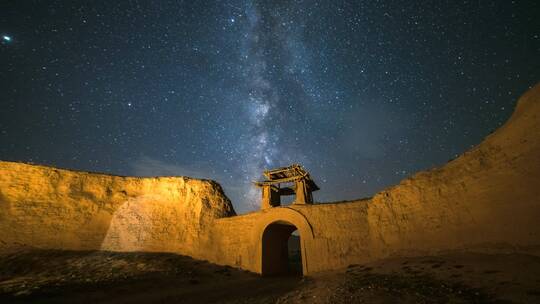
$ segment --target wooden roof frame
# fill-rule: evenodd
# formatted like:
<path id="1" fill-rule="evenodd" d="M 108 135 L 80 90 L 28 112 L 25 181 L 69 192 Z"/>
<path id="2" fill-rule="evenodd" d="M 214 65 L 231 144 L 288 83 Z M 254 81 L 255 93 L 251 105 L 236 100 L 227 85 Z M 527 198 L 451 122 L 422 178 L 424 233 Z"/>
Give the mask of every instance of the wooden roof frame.
<path id="1" fill-rule="evenodd" d="M 311 178 L 309 174 L 301 165 L 297 164 L 292 165 L 287 167 L 282 167 L 270 170 L 266 170 L 262 173 L 268 180 L 254 182 L 254 184 L 260 187 L 265 186 L 298 181 L 304 179 L 310 190 L 311 191 L 316 191 L 320 189 Z"/>

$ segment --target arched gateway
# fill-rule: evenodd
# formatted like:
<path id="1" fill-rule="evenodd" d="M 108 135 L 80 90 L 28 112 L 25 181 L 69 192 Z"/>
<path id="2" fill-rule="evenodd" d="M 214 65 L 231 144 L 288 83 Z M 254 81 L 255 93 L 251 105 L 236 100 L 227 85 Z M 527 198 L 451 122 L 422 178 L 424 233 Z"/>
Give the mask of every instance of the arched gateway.
<path id="1" fill-rule="evenodd" d="M 254 232 L 253 236 L 258 245 L 257 248 L 257 255 L 260 259 L 257 264 L 257 268 L 262 275 L 270 275 L 283 274 L 289 272 L 288 266 L 287 242 L 292 232 L 298 230 L 300 241 L 299 248 L 301 253 L 302 271 L 304 275 L 309 273 L 310 253 L 314 236 L 312 227 L 304 215 L 297 210 L 287 207 L 277 207 L 265 210 Z"/>
<path id="2" fill-rule="evenodd" d="M 297 230 L 297 227 L 290 223 L 285 221 L 276 221 L 267 226 L 263 233 L 262 240 L 262 257 L 261 266 L 263 275 L 272 275 L 293 273 L 298 272 L 292 266 L 290 262 L 292 258 L 290 255 L 290 239 L 293 238 L 292 233 Z M 303 265 L 301 265 L 300 274 L 303 274 Z M 299 245 L 300 253 L 305 252 Z"/>
<path id="3" fill-rule="evenodd" d="M 293 204 L 300 205 L 313 204 L 312 192 L 320 189 L 311 178 L 308 172 L 301 166 L 296 163 L 290 166 L 264 171 L 265 181 L 253 182 L 257 186 L 262 188 L 262 196 L 261 209 L 263 215 L 255 232 L 255 237 L 259 245 L 257 256 L 261 258 L 257 267 L 261 275 L 271 275 L 282 274 L 290 272 L 288 242 L 293 232 L 297 230 L 299 234 L 299 249 L 301 254 L 302 274 L 309 273 L 310 250 L 314 235 L 311 225 L 303 214 L 293 208 L 281 206 L 280 195 L 296 195 Z"/>

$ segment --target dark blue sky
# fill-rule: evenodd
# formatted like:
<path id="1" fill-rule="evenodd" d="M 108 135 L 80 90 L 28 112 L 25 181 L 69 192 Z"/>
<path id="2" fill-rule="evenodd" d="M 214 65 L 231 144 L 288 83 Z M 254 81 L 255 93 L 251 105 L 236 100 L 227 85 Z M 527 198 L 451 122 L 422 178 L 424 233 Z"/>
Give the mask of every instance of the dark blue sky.
<path id="1" fill-rule="evenodd" d="M 184 175 L 214 179 L 221 183 L 240 213 L 258 206 L 259 191 L 248 183 L 260 177 L 261 170 L 298 162 L 305 166 L 322 189 L 315 196 L 318 202 L 366 197 L 420 170 L 443 164 L 478 143 L 510 116 L 517 98 L 540 79 L 540 8 L 536 1 L 418 1 L 174 1 L 93 1 L 70 3 L 63 1 L 2 1 L 0 8 L 0 90 L 0 159 L 127 175 Z"/>

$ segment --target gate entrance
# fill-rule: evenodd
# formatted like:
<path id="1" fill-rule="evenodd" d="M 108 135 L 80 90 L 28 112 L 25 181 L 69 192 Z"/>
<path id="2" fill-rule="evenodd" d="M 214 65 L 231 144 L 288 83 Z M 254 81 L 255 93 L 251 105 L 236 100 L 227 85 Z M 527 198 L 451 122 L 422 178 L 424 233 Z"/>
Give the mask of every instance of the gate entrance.
<path id="1" fill-rule="evenodd" d="M 303 275 L 301 236 L 297 232 L 297 227 L 290 223 L 283 221 L 279 221 L 268 225 L 264 231 L 262 238 L 262 275 Z"/>

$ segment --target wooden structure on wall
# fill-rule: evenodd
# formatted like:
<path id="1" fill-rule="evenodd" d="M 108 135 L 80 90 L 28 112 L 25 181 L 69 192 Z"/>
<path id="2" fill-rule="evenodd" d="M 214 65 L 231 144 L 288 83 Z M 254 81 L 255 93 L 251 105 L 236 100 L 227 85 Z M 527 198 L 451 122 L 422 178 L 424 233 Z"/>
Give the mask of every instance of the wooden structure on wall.
<path id="1" fill-rule="evenodd" d="M 312 192 L 320 189 L 311 178 L 308 172 L 299 164 L 294 164 L 287 167 L 283 167 L 271 170 L 266 170 L 262 173 L 267 179 L 263 181 L 254 182 L 254 184 L 262 189 L 262 198 L 261 209 L 265 209 L 282 205 L 281 204 L 281 195 L 297 195 L 293 203 L 294 204 L 312 204 L 313 202 Z M 290 186 L 281 187 L 281 184 L 293 184 Z"/>

